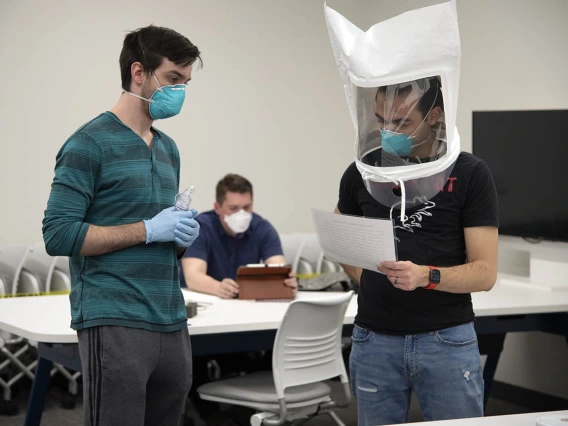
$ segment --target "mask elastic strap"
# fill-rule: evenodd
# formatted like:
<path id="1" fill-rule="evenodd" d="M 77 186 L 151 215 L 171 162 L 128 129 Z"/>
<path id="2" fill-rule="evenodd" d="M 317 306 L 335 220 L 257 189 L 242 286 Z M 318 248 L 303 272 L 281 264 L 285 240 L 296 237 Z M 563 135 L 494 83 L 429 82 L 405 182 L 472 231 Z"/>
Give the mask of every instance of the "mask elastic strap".
<path id="1" fill-rule="evenodd" d="M 140 99 L 151 103 L 155 102 L 154 100 L 145 98 L 128 91 L 126 91 L 122 92 L 131 95 Z"/>
<path id="2" fill-rule="evenodd" d="M 410 147 L 414 148 L 419 146 L 425 143 L 430 139 L 430 135 L 428 135 L 428 137 L 423 141 L 419 143 L 415 144 L 414 144 Z"/>
<path id="3" fill-rule="evenodd" d="M 157 79 L 157 78 L 153 72 L 152 74 L 158 86 L 157 89 L 158 90 L 162 91 L 163 90 L 163 86 L 161 86 L 161 85 Z"/>
<path id="4" fill-rule="evenodd" d="M 419 128 L 423 125 L 426 119 L 432 110 L 436 102 L 439 90 L 436 90 L 435 98 L 432 105 L 427 113 L 428 114 L 425 114 L 424 118 L 420 124 L 416 129 L 409 137 L 409 138 L 413 138 L 415 133 L 417 132 Z M 426 141 L 422 142 L 423 143 Z"/>
<path id="5" fill-rule="evenodd" d="M 405 192 L 405 188 L 404 181 L 400 179 L 401 180 L 395 181 L 399 186 L 401 190 L 401 214 L 400 216 L 401 222 L 404 226 L 404 224 L 406 220 L 405 203 L 406 205 L 405 198 L 406 194 Z M 393 205 L 390 210 L 389 214 L 390 220 L 394 220 L 392 214 L 395 207 L 395 205 Z"/>
<path id="6" fill-rule="evenodd" d="M 154 100 L 145 98 L 128 91 L 124 91 L 124 93 L 126 93 L 145 101 L 152 103 L 155 102 Z M 157 90 L 163 91 L 163 86 L 161 86 L 154 73 L 152 73 L 152 75 L 156 82 L 158 86 Z"/>
<path id="7" fill-rule="evenodd" d="M 398 182 L 401 190 L 401 217 L 400 215 L 401 222 L 404 226 L 404 224 L 406 220 L 405 207 L 406 201 L 405 185 L 403 180 L 401 179 L 400 178 Z"/>

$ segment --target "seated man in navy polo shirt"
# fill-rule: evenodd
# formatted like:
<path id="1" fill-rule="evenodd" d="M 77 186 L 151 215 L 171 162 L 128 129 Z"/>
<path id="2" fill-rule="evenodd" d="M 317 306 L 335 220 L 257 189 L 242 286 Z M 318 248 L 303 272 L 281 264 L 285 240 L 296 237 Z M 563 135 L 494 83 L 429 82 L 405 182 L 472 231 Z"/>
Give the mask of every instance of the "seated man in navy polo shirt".
<path id="1" fill-rule="evenodd" d="M 200 235 L 186 251 L 181 261 L 182 271 L 180 275 L 181 285 L 195 291 L 214 295 L 224 298 L 232 298 L 238 295 L 239 288 L 235 280 L 238 267 L 250 263 L 286 263 L 278 234 L 269 222 L 253 212 L 253 189 L 251 183 L 243 177 L 235 174 L 228 174 L 218 182 L 216 189 L 216 199 L 214 209 L 198 215 L 195 219 L 200 225 Z M 225 424 L 224 412 L 220 410 L 218 404 L 201 400 L 195 391 L 199 386 L 213 378 L 207 373 L 212 362 L 219 368 L 223 376 L 271 368 L 271 352 L 264 353 L 235 353 L 215 356 L 213 360 L 209 356 L 194 357 L 193 361 L 194 369 L 193 384 L 190 396 L 195 409 L 207 424 Z M 231 413 L 230 417 L 248 420 L 254 412 L 250 410 L 241 410 L 244 412 Z M 297 281 L 293 273 L 284 283 L 297 290 Z"/>
<path id="2" fill-rule="evenodd" d="M 195 217 L 200 226 L 200 236 L 185 252 L 181 262 L 183 272 L 180 276 L 181 285 L 195 291 L 214 295 L 224 298 L 232 298 L 238 295 L 238 285 L 235 280 L 238 267 L 251 263 L 286 264 L 278 234 L 274 227 L 265 219 L 253 212 L 253 189 L 251 183 L 244 177 L 234 174 L 228 174 L 218 182 L 216 189 L 216 201 L 213 209 Z M 297 290 L 297 281 L 293 272 L 284 283 Z"/>

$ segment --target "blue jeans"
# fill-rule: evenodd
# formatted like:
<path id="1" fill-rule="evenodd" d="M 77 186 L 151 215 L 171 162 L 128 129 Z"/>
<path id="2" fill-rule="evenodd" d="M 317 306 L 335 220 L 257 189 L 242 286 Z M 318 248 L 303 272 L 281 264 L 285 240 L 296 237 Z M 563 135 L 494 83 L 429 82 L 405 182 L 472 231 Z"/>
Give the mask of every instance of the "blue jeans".
<path id="1" fill-rule="evenodd" d="M 350 370 L 352 390 L 358 404 L 358 426 L 370 426 L 403 423 L 409 422 L 409 414 L 411 391 L 416 393 L 425 421 L 442 420 L 483 416 L 483 402 L 484 384 L 476 333 L 472 322 L 458 326 L 418 335 L 396 336 L 375 333 L 355 325 L 352 336 L 352 349 L 350 359 Z"/>

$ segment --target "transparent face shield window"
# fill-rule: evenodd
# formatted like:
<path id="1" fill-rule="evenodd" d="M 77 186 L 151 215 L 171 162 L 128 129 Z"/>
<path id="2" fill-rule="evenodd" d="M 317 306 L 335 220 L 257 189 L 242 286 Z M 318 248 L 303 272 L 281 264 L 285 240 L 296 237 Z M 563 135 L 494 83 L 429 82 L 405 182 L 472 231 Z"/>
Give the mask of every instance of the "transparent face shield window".
<path id="1" fill-rule="evenodd" d="M 358 160 L 365 164 L 376 167 L 388 167 L 401 166 L 439 160 L 446 154 L 446 133 L 442 94 L 440 81 L 436 76 L 387 86 L 365 88 L 352 85 L 352 91 L 355 95 L 357 119 L 357 146 L 356 155 Z"/>
<path id="2" fill-rule="evenodd" d="M 426 163 L 434 163 L 444 159 L 447 154 L 446 125 L 440 78 L 434 76 L 426 78 L 379 87 L 351 87 L 355 99 L 357 123 L 357 140 L 355 153 L 356 159 L 365 169 L 365 185 L 375 199 L 386 206 L 400 208 L 402 201 L 400 185 L 396 183 L 397 179 L 385 181 L 384 177 L 387 173 L 392 177 L 401 176 L 405 187 L 405 203 L 407 207 L 413 207 L 424 203 L 441 191 L 451 172 L 451 167 L 428 176 L 415 179 L 402 177 L 407 168 L 415 169 Z"/>

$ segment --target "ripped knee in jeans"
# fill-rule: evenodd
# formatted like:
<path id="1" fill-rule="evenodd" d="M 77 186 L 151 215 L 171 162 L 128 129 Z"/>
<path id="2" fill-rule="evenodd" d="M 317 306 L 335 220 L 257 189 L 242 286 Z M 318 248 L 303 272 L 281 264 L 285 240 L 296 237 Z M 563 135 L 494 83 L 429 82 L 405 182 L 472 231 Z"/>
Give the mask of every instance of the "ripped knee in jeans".
<path id="1" fill-rule="evenodd" d="M 378 390 L 374 387 L 357 385 L 357 390 L 359 391 L 371 393 L 376 393 L 377 391 Z"/>

